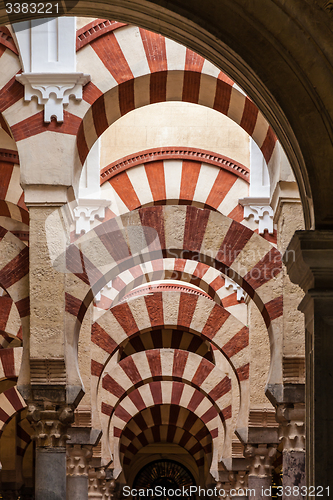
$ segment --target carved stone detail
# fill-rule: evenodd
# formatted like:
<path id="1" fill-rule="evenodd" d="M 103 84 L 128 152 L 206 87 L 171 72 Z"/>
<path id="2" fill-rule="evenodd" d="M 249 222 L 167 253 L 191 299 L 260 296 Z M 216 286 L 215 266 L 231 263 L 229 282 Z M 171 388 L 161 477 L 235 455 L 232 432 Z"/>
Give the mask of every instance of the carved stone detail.
<path id="1" fill-rule="evenodd" d="M 247 484 L 248 475 L 247 471 L 234 471 L 229 473 L 229 480 L 231 487 L 232 488 L 236 490 L 243 489 L 247 488 Z"/>
<path id="2" fill-rule="evenodd" d="M 229 278 L 227 277 L 225 277 L 225 288 L 227 289 L 231 287 L 237 294 L 237 301 L 241 301 L 242 299 L 246 300 L 247 296 L 248 297 L 245 291 L 237 284 Z"/>
<path id="3" fill-rule="evenodd" d="M 106 474 L 104 470 L 97 470 L 90 467 L 88 477 L 89 477 L 88 490 L 88 500 L 109 500 L 112 498 L 110 494 L 106 478 Z"/>
<path id="4" fill-rule="evenodd" d="M 252 205 L 250 206 L 244 206 L 244 218 L 247 219 L 251 216 L 253 216 L 255 222 L 259 224 L 259 234 L 264 234 L 265 229 L 267 229 L 269 234 L 273 234 L 274 230 L 273 222 L 273 218 L 274 214 L 272 209 L 269 205 L 265 205 L 259 206 Z"/>
<path id="5" fill-rule="evenodd" d="M 267 428 L 277 428 L 278 426 L 275 417 L 276 411 L 272 408 L 273 409 L 267 408 L 262 409 L 251 409 L 249 415 L 249 427 L 253 427 L 260 428 L 262 427 Z"/>
<path id="6" fill-rule="evenodd" d="M 276 455 L 277 451 L 277 444 L 270 445 L 264 444 L 247 444 L 244 451 L 244 456 L 250 460 L 249 471 L 249 475 L 259 477 L 270 477 L 272 472 L 272 463 Z"/>
<path id="7" fill-rule="evenodd" d="M 301 357 L 283 357 L 283 382 L 288 384 L 296 384 L 305 383 L 305 357 L 303 356 Z"/>
<path id="8" fill-rule="evenodd" d="M 25 101 L 31 101 L 33 96 L 37 96 L 38 103 L 44 106 L 44 121 L 49 123 L 54 116 L 58 122 L 63 122 L 63 106 L 69 104 L 69 97 L 72 96 L 78 100 L 82 100 L 82 87 L 90 81 L 90 76 L 82 73 L 23 73 L 15 77 L 25 88 L 25 93 L 24 97 Z"/>
<path id="9" fill-rule="evenodd" d="M 66 447 L 66 440 L 70 438 L 67 432 L 68 427 L 73 421 L 74 417 L 72 408 L 64 405 L 57 410 L 56 405 L 49 405 L 41 406 L 33 404 L 29 404 L 27 417 L 34 431 L 31 439 L 35 440 L 38 447 Z"/>
<path id="10" fill-rule="evenodd" d="M 65 359 L 39 359 L 33 358 L 30 362 L 30 369 L 31 383 L 39 385 L 57 385 L 57 386 L 66 384 L 66 374 Z"/>
<path id="11" fill-rule="evenodd" d="M 283 445 L 283 451 L 286 452 L 296 451 L 303 452 L 305 451 L 305 404 L 298 404 L 292 405 L 282 404 L 278 406 L 276 414 L 276 420 L 280 423 L 279 430 L 279 438 Z"/>
<path id="12" fill-rule="evenodd" d="M 89 463 L 92 457 L 92 445 L 85 445 L 75 444 L 73 445 L 67 445 L 67 475 L 72 476 L 88 476 L 89 468 L 90 468 Z"/>
<path id="13" fill-rule="evenodd" d="M 78 204 L 73 210 L 74 218 L 76 227 L 75 228 L 75 232 L 77 235 L 81 234 L 81 231 L 87 232 L 91 229 L 91 224 L 94 222 L 95 218 L 103 219 L 105 216 L 105 208 L 110 205 L 110 200 L 92 199 L 79 199 Z"/>

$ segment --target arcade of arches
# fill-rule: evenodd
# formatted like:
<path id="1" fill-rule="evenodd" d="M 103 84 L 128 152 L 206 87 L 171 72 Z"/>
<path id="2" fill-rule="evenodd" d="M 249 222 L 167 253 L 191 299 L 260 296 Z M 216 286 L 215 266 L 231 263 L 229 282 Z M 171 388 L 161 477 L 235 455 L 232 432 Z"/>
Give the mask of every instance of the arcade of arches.
<path id="1" fill-rule="evenodd" d="M 194 1 L 192 17 L 170 2 L 169 10 L 151 2 L 152 11 L 129 2 L 127 7 L 94 5 L 101 18 L 67 17 L 36 23 L 28 21 L 0 27 L 0 238 L 0 499 L 72 500 L 126 498 L 125 488 L 185 488 L 182 498 L 199 497 L 185 492 L 191 486 L 215 490 L 214 498 L 265 498 L 274 496 L 274 487 L 283 486 L 283 498 L 300 498 L 301 487 L 322 486 L 327 497 L 331 478 L 329 381 L 331 373 L 332 285 L 332 211 L 330 199 L 332 145 L 328 146 L 331 127 L 332 102 L 324 96 L 329 83 L 331 48 L 325 44 L 325 30 L 319 33 L 305 21 L 315 14 L 328 31 L 332 8 L 308 0 L 299 19 L 317 41 L 327 62 L 314 71 L 310 50 L 295 63 L 297 42 L 289 39 L 292 78 L 280 61 L 288 46 L 265 45 L 264 39 L 288 35 L 275 32 L 284 15 L 292 25 L 299 10 L 296 0 L 283 8 L 277 2 L 266 1 L 267 33 L 262 29 L 261 48 L 251 66 L 251 48 L 244 46 L 260 17 L 253 1 L 253 24 L 247 18 L 249 8 L 239 11 L 242 0 L 223 1 L 209 30 Z M 229 46 L 214 24 L 222 13 L 249 27 L 242 42 L 231 36 Z M 71 14 L 92 15 L 79 1 Z M 265 79 L 265 70 L 273 65 L 275 53 L 277 68 Z M 302 71 L 305 82 L 302 95 L 297 79 Z M 275 3 L 276 21 L 269 20 Z"/>

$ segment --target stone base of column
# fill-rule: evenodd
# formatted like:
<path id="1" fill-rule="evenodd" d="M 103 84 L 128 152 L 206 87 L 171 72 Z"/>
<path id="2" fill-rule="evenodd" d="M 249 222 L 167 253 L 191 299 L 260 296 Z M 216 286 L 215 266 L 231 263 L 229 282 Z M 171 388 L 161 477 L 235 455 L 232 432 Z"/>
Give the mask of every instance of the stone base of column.
<path id="1" fill-rule="evenodd" d="M 272 477 L 263 477 L 253 476 L 249 475 L 248 480 L 248 490 L 255 490 L 255 495 L 252 494 L 247 497 L 257 500 L 267 500 L 271 499 L 272 493 Z"/>
<path id="2" fill-rule="evenodd" d="M 83 500 L 88 498 L 88 476 L 67 476 L 67 500 Z"/>
<path id="3" fill-rule="evenodd" d="M 64 500 L 66 497 L 66 447 L 59 447 L 57 448 L 36 448 L 36 470 L 35 493 L 35 500 Z"/>

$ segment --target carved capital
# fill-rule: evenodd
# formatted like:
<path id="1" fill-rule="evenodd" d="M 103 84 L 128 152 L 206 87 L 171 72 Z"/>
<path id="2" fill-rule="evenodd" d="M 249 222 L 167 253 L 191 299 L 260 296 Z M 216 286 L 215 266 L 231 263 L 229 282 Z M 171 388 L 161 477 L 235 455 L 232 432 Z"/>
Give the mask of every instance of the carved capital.
<path id="1" fill-rule="evenodd" d="M 247 471 L 234 471 L 230 472 L 229 477 L 230 487 L 237 490 L 239 489 L 243 489 L 247 487 L 247 481 L 248 475 Z"/>
<path id="2" fill-rule="evenodd" d="M 276 419 L 280 423 L 279 430 L 279 438 L 283 445 L 283 451 L 286 452 L 296 451 L 305 452 L 305 404 L 292 405 L 282 404 L 277 406 Z"/>
<path id="3" fill-rule="evenodd" d="M 38 447 L 65 447 L 67 439 L 69 439 L 69 435 L 67 433 L 67 429 L 73 421 L 74 416 L 72 407 L 66 406 L 61 406 L 59 410 L 55 404 L 30 404 L 28 406 L 28 412 L 27 417 L 34 431 L 32 439 L 35 440 Z"/>
<path id="4" fill-rule="evenodd" d="M 90 468 L 89 463 L 92 457 L 92 445 L 85 445 L 75 444 L 73 445 L 67 445 L 67 475 L 72 476 L 88 476 L 89 468 Z"/>
<path id="5" fill-rule="evenodd" d="M 257 444 L 258 445 L 251 444 L 247 444 L 244 451 L 244 456 L 250 460 L 249 475 L 253 476 L 262 477 L 267 477 L 271 476 L 272 470 L 272 464 L 277 452 L 277 445 Z"/>
<path id="6" fill-rule="evenodd" d="M 88 475 L 89 479 L 88 488 L 88 500 L 109 500 L 110 497 L 108 493 L 107 483 L 106 478 L 106 474 L 104 470 L 97 470 L 90 467 Z"/>

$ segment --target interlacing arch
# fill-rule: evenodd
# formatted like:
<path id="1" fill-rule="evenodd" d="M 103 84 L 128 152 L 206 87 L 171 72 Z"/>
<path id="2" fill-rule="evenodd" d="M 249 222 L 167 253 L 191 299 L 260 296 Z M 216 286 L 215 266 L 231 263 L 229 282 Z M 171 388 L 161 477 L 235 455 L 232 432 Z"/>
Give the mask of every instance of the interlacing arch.
<path id="1" fill-rule="evenodd" d="M 4 290 L 0 290 L 2 294 L 0 297 L 0 349 L 5 349 L 9 346 L 12 348 L 17 347 L 22 345 L 22 326 L 20 317 L 16 306 L 12 299 L 6 293 Z"/>
<path id="2" fill-rule="evenodd" d="M 98 318 L 103 312 L 103 311 L 115 306 L 119 301 L 125 300 L 126 296 L 135 288 L 145 283 L 150 283 L 159 280 L 176 280 L 198 286 L 216 302 L 237 317 L 240 321 L 244 321 L 241 309 L 243 308 L 244 303 L 244 299 L 237 300 L 237 293 L 233 290 L 228 290 L 225 285 L 225 279 L 219 271 L 208 265 L 191 260 L 171 258 L 156 260 L 135 266 L 121 273 L 104 288 L 98 301 L 96 301 L 96 317 Z M 152 283 L 151 287 L 156 286 Z"/>
<path id="3" fill-rule="evenodd" d="M 135 155 L 131 155 L 109 165 L 101 171 L 101 189 L 102 197 L 111 201 L 111 207 L 107 209 L 106 217 L 110 218 L 144 206 L 167 204 L 186 204 L 216 210 L 239 222 L 248 225 L 248 221 L 244 219 L 244 210 L 237 200 L 248 195 L 249 170 L 244 166 L 228 158 L 207 151 L 190 148 L 174 148 L 161 148 L 142 151 Z"/>
<path id="4" fill-rule="evenodd" d="M 26 408 L 26 404 L 22 397 L 19 393 L 15 386 L 0 394 L 0 438 L 5 426 L 11 419 L 15 414 L 25 408 Z"/>
<path id="5" fill-rule="evenodd" d="M 6 291 L 8 295 L 14 302 L 19 314 L 21 321 L 23 334 L 28 331 L 30 311 L 29 304 L 29 283 L 28 279 L 29 267 L 29 249 L 22 241 L 5 228 L 0 227 L 0 286 Z"/>
<path id="6" fill-rule="evenodd" d="M 249 343 L 248 328 L 227 311 L 203 295 L 199 295 L 186 292 L 172 291 L 151 293 L 137 297 L 130 301 L 119 304 L 109 310 L 92 325 L 92 367 L 93 375 L 100 377 L 110 357 L 125 343 L 131 338 L 148 331 L 164 328 L 180 328 L 195 333 L 211 343 L 219 349 L 230 362 L 236 374 L 249 362 L 244 353 Z M 121 361 L 126 362 L 127 357 Z"/>
<path id="7" fill-rule="evenodd" d="M 271 161 L 276 142 L 276 138 L 271 128 L 252 101 L 234 87 L 232 81 L 205 59 L 186 48 L 160 35 L 132 26 L 127 26 L 116 29 L 93 40 L 77 53 L 79 70 L 87 74 L 93 65 L 95 69 L 92 82 L 86 86 L 84 97 L 91 105 L 79 128 L 77 139 L 78 152 L 82 163 L 96 140 L 113 122 L 130 111 L 139 107 L 159 102 L 170 101 L 182 101 L 200 104 L 217 110 L 229 117 L 241 126 L 255 141 L 261 149 L 267 163 Z"/>
<path id="8" fill-rule="evenodd" d="M 185 448 L 193 457 L 196 462 L 198 467 L 203 467 L 205 463 L 210 465 L 212 460 L 213 444 L 216 431 L 209 431 L 204 422 L 189 410 L 180 405 L 172 404 L 158 404 L 142 410 L 133 417 L 119 433 L 120 429 L 115 432 L 120 435 L 119 445 L 120 461 L 124 467 L 130 464 L 138 451 L 143 447 L 155 442 L 169 442 L 177 444 Z"/>
<path id="9" fill-rule="evenodd" d="M 269 243 L 251 230 L 219 213 L 190 206 L 159 206 L 139 209 L 101 224 L 83 236 L 67 249 L 67 271 L 74 274 L 73 278 L 75 282 L 66 294 L 66 310 L 73 327 L 73 334 L 78 335 L 86 311 L 94 296 L 110 281 L 122 272 L 144 262 L 150 262 L 164 258 L 182 258 L 204 263 L 220 271 L 229 276 L 244 289 L 257 305 L 265 322 L 270 337 L 271 363 L 270 383 L 282 383 L 282 369 L 278 354 L 281 340 L 281 330 L 279 326 L 282 315 L 281 257 L 279 252 Z M 53 265 L 64 271 L 62 259 Z"/>

